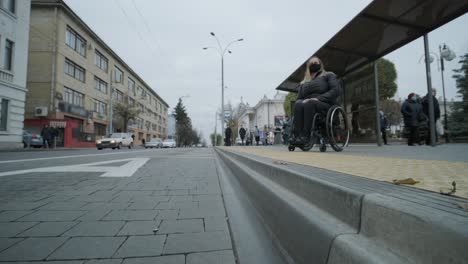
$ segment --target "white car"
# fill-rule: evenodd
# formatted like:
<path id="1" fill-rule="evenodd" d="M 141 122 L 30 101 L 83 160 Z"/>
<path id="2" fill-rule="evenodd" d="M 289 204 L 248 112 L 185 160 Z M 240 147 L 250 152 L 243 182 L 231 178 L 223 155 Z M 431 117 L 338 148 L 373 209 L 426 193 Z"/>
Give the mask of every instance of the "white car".
<path id="1" fill-rule="evenodd" d="M 96 146 L 98 150 L 103 150 L 101 149 L 106 148 L 119 149 L 123 147 L 128 147 L 130 150 L 133 146 L 133 139 L 130 134 L 124 133 L 112 133 L 112 134 L 105 138 L 99 139 L 101 140 L 96 140 Z"/>
<path id="2" fill-rule="evenodd" d="M 175 140 L 171 139 L 167 139 L 163 141 L 163 148 L 176 148 L 176 144 Z"/>
<path id="3" fill-rule="evenodd" d="M 163 141 L 161 139 L 157 138 L 153 138 L 149 141 L 145 142 L 145 148 L 162 148 L 163 146 Z"/>

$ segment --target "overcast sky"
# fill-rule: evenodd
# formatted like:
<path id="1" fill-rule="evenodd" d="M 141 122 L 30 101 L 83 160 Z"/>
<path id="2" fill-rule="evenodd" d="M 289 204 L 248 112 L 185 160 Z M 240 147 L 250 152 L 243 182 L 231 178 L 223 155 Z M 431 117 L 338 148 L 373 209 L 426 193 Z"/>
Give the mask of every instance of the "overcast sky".
<path id="1" fill-rule="evenodd" d="M 301 0 L 286 1 L 272 0 L 239 0 L 235 1 L 215 0 L 182 0 L 176 1 L 146 0 L 66 0 L 67 4 L 121 57 L 173 108 L 181 96 L 190 96 L 183 99 L 194 127 L 202 131 L 206 139 L 214 129 L 214 113 L 221 105 L 220 57 L 215 50 L 201 50 L 205 46 L 217 46 L 216 40 L 209 33 L 214 31 L 224 45 L 235 39 L 244 37 L 245 41 L 231 45 L 232 54 L 225 55 L 225 102 L 239 103 L 241 97 L 253 107 L 265 94 L 270 98 L 276 93 L 275 88 L 303 62 L 317 50 L 371 1 L 367 0 L 333 0 L 323 1 Z M 426 84 L 424 63 L 417 63 L 423 53 L 422 37 L 386 57 L 396 64 L 398 75 L 399 97 L 405 97 L 410 91 L 425 94 Z M 466 15 L 430 33 L 429 37 L 431 51 L 438 52 L 438 44 L 445 42 L 460 56 L 468 51 L 468 38 L 465 32 L 468 19 Z M 453 98 L 456 92 L 451 69 L 460 67 L 456 61 L 447 64 L 446 79 L 447 98 Z M 440 73 L 432 63 L 433 86 L 441 88 Z"/>

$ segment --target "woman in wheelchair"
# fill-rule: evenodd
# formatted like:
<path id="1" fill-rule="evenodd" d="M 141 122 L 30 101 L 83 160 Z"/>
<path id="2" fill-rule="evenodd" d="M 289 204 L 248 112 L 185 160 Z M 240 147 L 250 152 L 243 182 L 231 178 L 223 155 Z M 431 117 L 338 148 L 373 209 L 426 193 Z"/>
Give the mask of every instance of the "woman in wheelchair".
<path id="1" fill-rule="evenodd" d="M 294 112 L 293 128 L 294 132 L 291 136 L 290 142 L 292 145 L 299 146 L 307 144 L 310 142 L 311 131 L 315 113 L 323 113 L 326 115 L 328 110 L 337 103 L 337 99 L 341 93 L 341 89 L 338 81 L 334 73 L 326 71 L 322 62 L 319 58 L 314 56 L 307 62 L 306 66 L 305 76 L 299 87 L 297 99 L 294 105 L 293 114 Z"/>

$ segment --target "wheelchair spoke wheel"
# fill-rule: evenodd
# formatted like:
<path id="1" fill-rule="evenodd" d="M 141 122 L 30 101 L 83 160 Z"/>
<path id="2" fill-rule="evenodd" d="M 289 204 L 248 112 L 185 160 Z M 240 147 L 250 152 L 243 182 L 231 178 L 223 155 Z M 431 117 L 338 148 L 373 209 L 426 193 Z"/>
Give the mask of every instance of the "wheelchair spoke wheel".
<path id="1" fill-rule="evenodd" d="M 328 112 L 327 119 L 327 132 L 330 144 L 333 149 L 338 152 L 342 151 L 344 147 L 348 145 L 350 133 L 349 132 L 349 128 L 346 114 L 341 107 L 335 107 Z"/>

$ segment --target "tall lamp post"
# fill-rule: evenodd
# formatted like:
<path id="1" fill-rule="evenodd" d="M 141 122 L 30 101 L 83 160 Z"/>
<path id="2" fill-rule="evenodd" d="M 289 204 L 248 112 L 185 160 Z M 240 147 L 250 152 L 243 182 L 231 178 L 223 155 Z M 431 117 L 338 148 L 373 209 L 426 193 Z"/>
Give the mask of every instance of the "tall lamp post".
<path id="1" fill-rule="evenodd" d="M 204 47 L 203 50 L 212 49 L 213 49 L 217 50 L 220 56 L 221 60 L 221 109 L 222 115 L 221 113 L 222 118 L 221 123 L 221 131 L 223 143 L 224 141 L 224 56 L 228 51 L 228 53 L 232 53 L 228 48 L 234 43 L 239 42 L 245 40 L 242 38 L 238 39 L 230 42 L 229 44 L 224 47 L 221 44 L 214 32 L 210 32 L 211 36 L 212 36 L 216 39 L 218 46 L 219 47 Z"/>
<path id="2" fill-rule="evenodd" d="M 454 52 L 445 44 L 441 45 L 439 45 L 439 51 L 441 68 L 442 86 L 443 90 L 444 110 L 444 130 L 449 130 L 448 129 L 448 118 L 446 104 L 446 95 L 445 91 L 444 74 L 444 60 L 450 61 L 454 59 L 456 56 Z M 445 131 L 444 135 L 447 143 L 449 142 L 449 136 L 447 132 L 448 131 Z"/>

